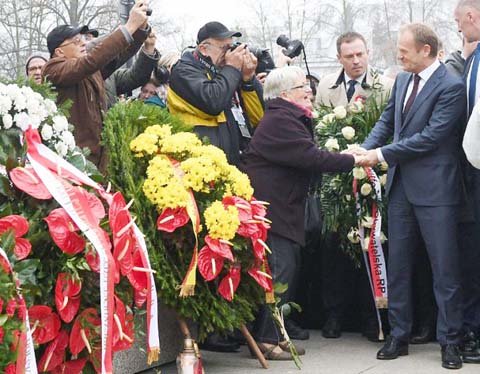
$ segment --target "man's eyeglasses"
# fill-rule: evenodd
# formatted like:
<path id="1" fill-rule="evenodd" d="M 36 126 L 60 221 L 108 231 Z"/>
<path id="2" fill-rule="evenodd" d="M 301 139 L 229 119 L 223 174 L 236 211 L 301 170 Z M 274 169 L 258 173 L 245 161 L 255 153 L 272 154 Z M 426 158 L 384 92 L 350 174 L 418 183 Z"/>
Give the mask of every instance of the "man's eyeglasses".
<path id="1" fill-rule="evenodd" d="M 228 44 L 220 46 L 212 43 L 207 43 L 209 42 L 203 44 L 207 45 L 212 46 L 217 48 L 223 51 L 224 52 L 226 52 L 231 46 L 231 44 Z"/>
<path id="2" fill-rule="evenodd" d="M 76 36 L 76 37 L 72 39 L 73 40 L 69 42 L 64 44 L 62 44 L 58 47 L 63 47 L 67 46 L 71 44 L 79 45 L 85 40 L 80 36 Z"/>
<path id="3" fill-rule="evenodd" d="M 292 90 L 301 88 L 305 90 L 306 91 L 307 91 L 311 90 L 310 83 L 304 83 L 304 84 L 293 87 L 287 90 Z"/>

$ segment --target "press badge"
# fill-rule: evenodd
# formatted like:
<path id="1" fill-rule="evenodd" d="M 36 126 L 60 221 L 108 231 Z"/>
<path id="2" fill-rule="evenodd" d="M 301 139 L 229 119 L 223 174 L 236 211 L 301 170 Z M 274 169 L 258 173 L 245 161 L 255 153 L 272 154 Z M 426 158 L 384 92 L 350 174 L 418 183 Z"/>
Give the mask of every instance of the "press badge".
<path id="1" fill-rule="evenodd" d="M 245 119 L 243 115 L 242 109 L 238 107 L 232 107 L 231 110 L 234 117 L 239 127 L 241 133 L 243 137 L 247 138 L 251 138 L 251 135 L 247 126 L 246 123 Z"/>

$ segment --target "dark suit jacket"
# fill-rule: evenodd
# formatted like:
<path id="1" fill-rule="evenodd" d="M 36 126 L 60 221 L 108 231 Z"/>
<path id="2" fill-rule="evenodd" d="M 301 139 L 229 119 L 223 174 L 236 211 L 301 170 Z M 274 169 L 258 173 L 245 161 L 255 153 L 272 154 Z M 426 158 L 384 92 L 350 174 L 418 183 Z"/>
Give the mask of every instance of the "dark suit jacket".
<path id="1" fill-rule="evenodd" d="M 432 75 L 420 92 L 405 119 L 401 118 L 408 85 L 413 75 L 405 72 L 398 75 L 393 88 L 391 97 L 381 117 L 363 145 L 367 150 L 380 147 L 383 155 L 389 166 L 386 190 L 388 195 L 397 169 L 401 169 L 402 181 L 408 200 L 415 205 L 429 206 L 452 205 L 458 204 L 461 196 L 459 159 L 461 130 L 461 124 L 465 114 L 466 102 L 465 86 L 461 79 L 454 76 L 442 64 Z M 393 135 L 393 144 L 385 144 Z"/>
<path id="2" fill-rule="evenodd" d="M 354 158 L 350 155 L 327 152 L 319 149 L 313 139 L 312 121 L 300 107 L 280 98 L 275 98 L 268 103 L 268 107 L 253 136 L 248 149 L 242 156 L 242 167 L 247 173 L 250 178 L 256 199 L 270 202 L 267 211 L 267 217 L 272 221 L 271 232 L 296 242 L 303 246 L 305 241 L 304 219 L 306 198 L 312 174 L 319 174 L 323 172 L 329 172 L 350 171 L 354 165 Z"/>

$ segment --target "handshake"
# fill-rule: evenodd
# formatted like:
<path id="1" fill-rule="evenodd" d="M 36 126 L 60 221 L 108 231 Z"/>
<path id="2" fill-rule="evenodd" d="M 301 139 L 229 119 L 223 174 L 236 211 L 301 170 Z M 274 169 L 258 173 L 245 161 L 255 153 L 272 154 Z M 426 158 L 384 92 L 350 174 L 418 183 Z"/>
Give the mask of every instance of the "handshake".
<path id="1" fill-rule="evenodd" d="M 355 165 L 358 166 L 368 167 L 372 167 L 379 163 L 380 161 L 378 157 L 377 149 L 367 150 L 361 147 L 356 147 L 345 150 L 340 153 L 345 154 L 349 154 L 354 156 L 355 160 Z"/>

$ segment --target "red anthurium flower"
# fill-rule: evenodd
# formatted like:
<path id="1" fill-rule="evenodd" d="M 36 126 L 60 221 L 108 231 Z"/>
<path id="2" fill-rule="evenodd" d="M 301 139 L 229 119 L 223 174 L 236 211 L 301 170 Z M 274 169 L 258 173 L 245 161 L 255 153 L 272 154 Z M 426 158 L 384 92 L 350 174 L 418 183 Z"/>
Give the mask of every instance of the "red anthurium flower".
<path id="1" fill-rule="evenodd" d="M 91 245 L 87 245 L 86 253 L 85 254 L 85 258 L 91 270 L 98 273 L 100 272 L 100 260 L 99 256 L 96 251 Z"/>
<path id="2" fill-rule="evenodd" d="M 87 191 L 83 188 L 79 187 L 79 190 L 83 193 L 94 216 L 97 218 L 98 222 L 105 217 L 106 214 L 105 209 L 100 199 L 95 195 L 94 194 Z"/>
<path id="3" fill-rule="evenodd" d="M 11 267 L 10 265 L 7 261 L 3 256 L 0 256 L 0 266 L 6 274 L 9 274 L 11 271 Z M 1 307 L 0 309 L 0 314 L 1 312 Z"/>
<path id="4" fill-rule="evenodd" d="M 82 374 L 83 369 L 87 361 L 87 358 L 81 358 L 83 359 L 79 359 L 65 362 L 55 368 L 52 372 L 52 374 Z"/>
<path id="5" fill-rule="evenodd" d="M 76 318 L 71 331 L 70 336 L 69 344 L 72 355 L 77 355 L 86 348 L 91 355 L 92 349 L 94 337 L 98 335 L 100 330 L 101 322 L 96 309 L 92 308 L 87 308 Z"/>
<path id="6" fill-rule="evenodd" d="M 0 234 L 2 234 L 9 230 L 13 230 L 15 234 L 15 241 L 14 253 L 17 259 L 18 260 L 22 260 L 28 256 L 31 251 L 31 243 L 26 239 L 20 237 L 27 233 L 29 228 L 28 221 L 24 217 L 17 215 L 10 215 L 0 219 Z"/>
<path id="7" fill-rule="evenodd" d="M 272 277 L 269 270 L 266 268 L 262 269 L 262 268 L 261 264 L 257 263 L 257 265 L 252 267 L 248 271 L 249 275 L 253 277 L 257 283 L 267 291 L 270 292 L 272 291 L 273 287 Z"/>
<path id="8" fill-rule="evenodd" d="M 61 366 L 64 361 L 65 356 L 65 352 L 68 345 L 68 335 L 66 331 L 62 330 L 54 341 L 49 344 L 40 360 L 38 364 L 39 371 L 44 372 L 55 370 Z"/>
<path id="9" fill-rule="evenodd" d="M 58 336 L 61 324 L 59 317 L 54 313 L 50 307 L 42 305 L 33 305 L 29 310 L 29 318 L 32 336 L 33 339 L 36 344 L 43 344 L 53 340 Z"/>
<path id="10" fill-rule="evenodd" d="M 126 308 L 122 301 L 115 295 L 115 310 L 114 315 L 113 338 L 113 352 L 115 352 L 126 349 L 130 348 L 133 344 L 134 335 L 133 330 L 133 313 L 127 313 Z"/>
<path id="11" fill-rule="evenodd" d="M 215 279 L 220 273 L 223 267 L 224 263 L 224 258 L 211 250 L 208 246 L 204 246 L 199 253 L 198 258 L 198 268 L 202 276 L 208 281 Z"/>
<path id="12" fill-rule="evenodd" d="M 85 240 L 75 232 L 79 230 L 79 229 L 63 208 L 59 208 L 54 210 L 44 219 L 48 224 L 50 235 L 59 248 L 64 252 L 68 254 L 76 254 L 81 252 L 85 247 Z"/>
<path id="13" fill-rule="evenodd" d="M 266 210 L 265 206 L 269 204 L 268 203 L 257 200 L 253 197 L 252 198 L 250 202 L 250 203 L 252 210 L 252 215 L 255 216 L 265 217 L 266 215 Z"/>
<path id="14" fill-rule="evenodd" d="M 236 207 L 239 213 L 239 219 L 241 223 L 246 222 L 252 220 L 252 208 L 249 202 L 239 197 L 235 196 L 228 196 L 224 198 L 223 198 L 222 202 L 224 205 L 226 207 L 231 205 Z"/>
<path id="15" fill-rule="evenodd" d="M 141 291 L 146 290 L 147 288 L 149 273 L 143 266 L 142 258 L 140 253 L 140 249 L 136 248 L 133 255 L 133 264 L 132 271 L 127 274 L 127 278 L 128 278 L 131 284 L 136 290 Z"/>
<path id="16" fill-rule="evenodd" d="M 252 236 L 252 241 L 254 253 L 255 257 L 260 260 L 263 260 L 265 253 L 266 250 L 269 251 L 268 247 L 265 241 L 264 242 L 261 238 L 253 237 Z"/>
<path id="17" fill-rule="evenodd" d="M 137 308 L 141 308 L 143 306 L 147 299 L 147 291 L 146 289 L 141 291 L 134 289 L 134 301 Z"/>
<path id="18" fill-rule="evenodd" d="M 47 200 L 52 198 L 52 196 L 46 187 L 40 179 L 32 167 L 18 167 L 10 171 L 10 178 L 15 186 L 22 191 L 33 197 L 37 199 L 43 200 Z"/>
<path id="19" fill-rule="evenodd" d="M 241 276 L 240 266 L 232 266 L 228 275 L 223 278 L 218 288 L 218 291 L 226 300 L 231 301 L 233 300 L 234 294 L 239 284 Z"/>
<path id="20" fill-rule="evenodd" d="M 81 280 L 72 276 L 71 273 L 58 273 L 55 291 L 55 300 L 56 308 L 61 318 L 64 322 L 69 323 L 73 320 L 79 309 L 80 305 L 80 293 L 82 286 Z"/>
<path id="21" fill-rule="evenodd" d="M 159 217 L 157 221 L 157 229 L 163 231 L 169 232 L 173 232 L 179 227 L 181 227 L 188 223 L 190 219 L 188 215 L 186 207 L 179 207 L 174 209 L 170 208 L 166 208 Z"/>
<path id="22" fill-rule="evenodd" d="M 216 254 L 233 262 L 234 260 L 232 252 L 230 248 L 232 244 L 227 241 L 220 239 L 215 239 L 211 238 L 208 234 L 205 237 L 205 242 L 211 251 L 215 252 Z"/>
<path id="23" fill-rule="evenodd" d="M 114 194 L 109 211 L 109 221 L 113 236 L 114 250 L 113 255 L 117 265 L 121 272 L 124 276 L 132 270 L 133 264 L 132 252 L 136 242 L 133 226 L 133 221 L 121 193 L 118 192 Z"/>

